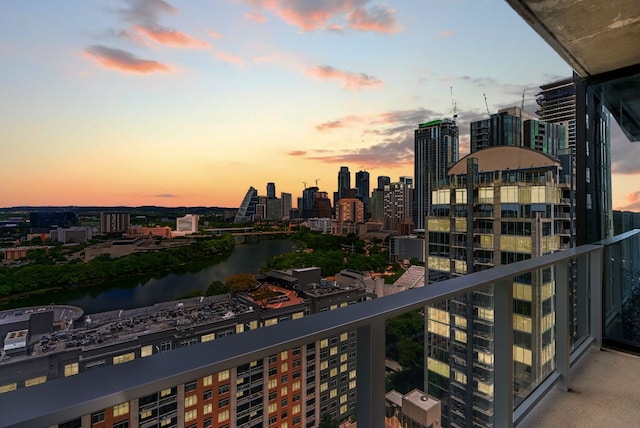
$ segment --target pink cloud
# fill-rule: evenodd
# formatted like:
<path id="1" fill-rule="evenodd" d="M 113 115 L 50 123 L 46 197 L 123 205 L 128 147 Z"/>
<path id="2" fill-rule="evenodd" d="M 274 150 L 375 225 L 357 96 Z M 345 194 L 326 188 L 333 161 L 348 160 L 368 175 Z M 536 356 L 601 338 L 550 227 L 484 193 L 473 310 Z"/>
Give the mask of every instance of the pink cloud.
<path id="1" fill-rule="evenodd" d="M 214 38 L 222 38 L 222 35 L 219 33 L 213 30 L 210 30 L 209 33 L 210 36 Z"/>
<path id="2" fill-rule="evenodd" d="M 350 28 L 362 31 L 371 31 L 390 34 L 399 31 L 399 27 L 395 15 L 395 10 L 385 6 L 375 6 L 368 9 L 362 8 L 357 8 L 351 12 L 348 18 Z"/>
<path id="3" fill-rule="evenodd" d="M 130 53 L 122 50 L 109 48 L 104 46 L 94 45 L 85 49 L 84 56 L 94 61 L 103 67 L 123 72 L 137 73 L 142 74 L 157 72 L 168 72 L 171 70 L 169 66 L 156 61 L 137 58 L 137 57 Z"/>
<path id="4" fill-rule="evenodd" d="M 387 33 L 397 32 L 399 28 L 395 16 L 395 10 L 385 6 L 364 7 L 370 0 L 245 0 L 255 7 L 260 7 L 272 11 L 287 23 L 306 31 L 312 31 L 322 29 L 334 31 L 343 29 L 343 25 L 333 22 L 339 20 L 348 23 L 349 28 L 361 31 L 371 31 Z"/>
<path id="5" fill-rule="evenodd" d="M 316 129 L 319 131 L 323 131 L 341 128 L 349 126 L 354 123 L 360 123 L 364 121 L 364 118 L 354 115 L 348 115 L 343 118 L 338 120 L 330 121 L 326 122 L 316 125 Z"/>
<path id="6" fill-rule="evenodd" d="M 306 152 L 305 151 L 301 151 L 297 150 L 299 151 L 292 151 L 287 154 L 290 156 L 305 156 L 306 154 Z"/>
<path id="7" fill-rule="evenodd" d="M 158 27 L 152 28 L 140 25 L 137 25 L 133 27 L 136 32 L 141 35 L 160 44 L 174 47 L 197 48 L 208 48 L 212 46 L 208 43 L 188 35 L 179 31 Z"/>
<path id="8" fill-rule="evenodd" d="M 625 206 L 615 208 L 618 210 L 625 211 L 627 211 L 640 212 L 640 190 L 635 192 L 627 195 L 626 200 L 627 198 L 628 204 Z"/>
<path id="9" fill-rule="evenodd" d="M 239 65 L 244 65 L 244 61 L 239 57 L 219 50 L 215 52 L 215 57 L 220 60 L 226 62 L 233 63 Z"/>
<path id="10" fill-rule="evenodd" d="M 343 88 L 349 90 L 357 90 L 365 88 L 373 88 L 382 85 L 382 81 L 373 76 L 362 73 L 356 73 L 340 70 L 330 66 L 316 66 L 316 67 L 307 71 L 307 74 L 319 80 L 335 80 L 340 82 L 343 84 Z"/>
<path id="11" fill-rule="evenodd" d="M 268 19 L 267 17 L 258 11 L 252 11 L 245 14 L 244 15 L 245 18 L 251 21 L 258 23 L 263 23 L 267 21 Z"/>

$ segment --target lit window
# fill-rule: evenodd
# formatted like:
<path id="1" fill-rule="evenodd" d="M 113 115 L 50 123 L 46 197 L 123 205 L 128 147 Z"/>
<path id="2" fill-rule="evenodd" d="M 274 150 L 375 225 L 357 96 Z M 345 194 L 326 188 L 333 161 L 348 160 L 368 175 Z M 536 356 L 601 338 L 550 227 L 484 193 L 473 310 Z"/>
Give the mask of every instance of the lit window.
<path id="1" fill-rule="evenodd" d="M 228 409 L 218 413 L 218 422 L 223 422 L 229 419 L 229 411 Z"/>
<path id="2" fill-rule="evenodd" d="M 145 357 L 150 356 L 153 354 L 153 349 L 152 345 L 148 345 L 141 347 L 141 357 Z"/>
<path id="3" fill-rule="evenodd" d="M 203 378 L 203 386 L 210 386 L 212 383 L 212 375 L 208 375 Z"/>
<path id="4" fill-rule="evenodd" d="M 79 370 L 79 363 L 75 362 L 76 363 L 72 363 L 65 365 L 64 370 L 64 376 L 66 377 L 78 374 Z"/>
<path id="5" fill-rule="evenodd" d="M 187 422 L 197 418 L 197 409 L 192 409 L 186 412 L 185 413 L 185 422 Z"/>
<path id="6" fill-rule="evenodd" d="M 135 355 L 133 352 L 129 353 L 113 357 L 113 365 L 118 364 L 134 360 L 135 359 Z"/>
<path id="7" fill-rule="evenodd" d="M 203 414 L 208 414 L 212 413 L 212 403 L 208 403 L 203 406 Z"/>
<path id="8" fill-rule="evenodd" d="M 129 412 L 129 402 L 125 402 L 120 404 L 113 406 L 113 417 L 117 417 L 128 414 Z"/>
<path id="9" fill-rule="evenodd" d="M 25 387 L 29 387 L 32 386 L 46 382 L 47 378 L 46 376 L 40 376 L 38 377 L 33 378 L 25 380 Z"/>
<path id="10" fill-rule="evenodd" d="M 0 386 L 0 393 L 4 393 L 16 390 L 17 388 L 17 383 L 10 383 L 12 384 L 7 384 Z"/>
<path id="11" fill-rule="evenodd" d="M 288 351 L 282 351 L 280 354 L 280 359 L 282 360 L 286 360 L 288 357 Z"/>
<path id="12" fill-rule="evenodd" d="M 206 334 L 201 336 L 201 341 L 202 343 L 214 340 L 215 338 L 215 333 L 209 333 L 211 334 Z"/>
<path id="13" fill-rule="evenodd" d="M 221 382 L 229 379 L 230 373 L 229 375 L 229 370 L 225 370 L 223 371 L 218 373 L 218 381 Z"/>
<path id="14" fill-rule="evenodd" d="M 197 397 L 196 395 L 193 395 L 185 397 L 185 407 L 189 407 L 193 406 L 197 404 Z"/>

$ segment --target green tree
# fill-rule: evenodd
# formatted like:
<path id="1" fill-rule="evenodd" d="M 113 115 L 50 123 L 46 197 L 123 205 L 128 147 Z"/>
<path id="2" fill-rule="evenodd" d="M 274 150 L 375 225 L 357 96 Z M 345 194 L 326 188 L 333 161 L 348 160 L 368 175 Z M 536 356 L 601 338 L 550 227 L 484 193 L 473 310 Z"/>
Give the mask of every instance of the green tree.
<path id="1" fill-rule="evenodd" d="M 223 282 L 218 280 L 214 280 L 208 287 L 206 292 L 206 296 L 209 296 L 225 294 L 229 292 L 229 288 L 227 288 Z"/>
<path id="2" fill-rule="evenodd" d="M 225 286 L 234 292 L 243 292 L 248 291 L 256 287 L 257 281 L 254 275 L 250 274 L 242 273 L 243 274 L 229 275 L 225 280 Z"/>

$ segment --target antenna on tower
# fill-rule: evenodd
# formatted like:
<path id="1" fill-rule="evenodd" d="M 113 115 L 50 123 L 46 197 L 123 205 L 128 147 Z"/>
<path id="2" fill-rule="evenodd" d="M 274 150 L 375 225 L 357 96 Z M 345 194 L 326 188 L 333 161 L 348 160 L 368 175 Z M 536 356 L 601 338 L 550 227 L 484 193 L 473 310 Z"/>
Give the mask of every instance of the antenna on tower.
<path id="1" fill-rule="evenodd" d="M 303 183 L 304 187 L 305 190 L 307 188 L 307 184 L 306 181 L 301 182 Z"/>
<path id="2" fill-rule="evenodd" d="M 483 92 L 484 102 L 485 100 L 485 105 L 487 112 L 488 116 L 490 117 L 491 115 L 489 110 L 487 101 L 486 96 Z"/>
<path id="3" fill-rule="evenodd" d="M 450 90 L 451 99 L 452 107 L 452 117 L 454 122 L 457 117 L 456 108 L 457 106 L 455 102 L 454 101 L 452 87 L 451 85 Z"/>
<path id="4" fill-rule="evenodd" d="M 315 181 L 315 186 L 318 187 L 318 183 L 320 180 L 321 179 L 317 178 L 313 181 Z"/>

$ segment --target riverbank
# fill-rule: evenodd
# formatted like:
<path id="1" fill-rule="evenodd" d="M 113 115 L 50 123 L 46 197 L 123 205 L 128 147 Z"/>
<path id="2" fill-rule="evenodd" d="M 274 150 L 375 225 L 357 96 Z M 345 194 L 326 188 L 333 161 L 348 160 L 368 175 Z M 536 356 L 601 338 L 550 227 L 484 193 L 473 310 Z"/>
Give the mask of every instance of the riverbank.
<path id="1" fill-rule="evenodd" d="M 232 253 L 235 245 L 232 235 L 222 235 L 215 237 L 195 240 L 191 245 L 151 252 L 135 253 L 114 259 L 107 254 L 98 257 L 86 263 L 72 261 L 65 264 L 35 264 L 9 268 L 0 268 L 0 305 L 4 306 L 12 302 L 44 295 L 54 295 L 63 291 L 95 287 L 107 283 L 130 278 L 143 279 L 151 279 L 158 274 L 169 274 L 175 271 L 201 270 L 204 262 L 207 266 L 225 259 Z"/>

